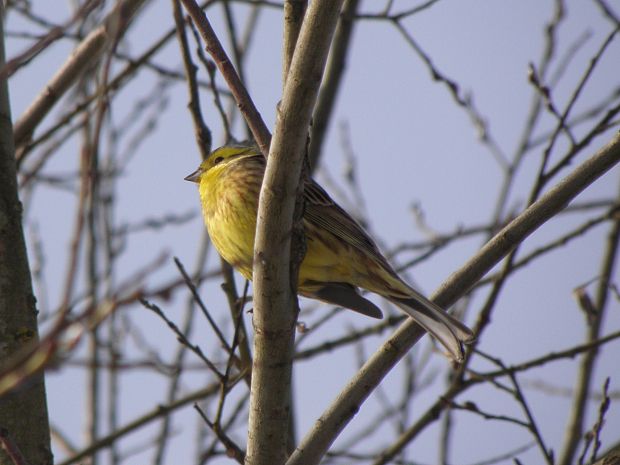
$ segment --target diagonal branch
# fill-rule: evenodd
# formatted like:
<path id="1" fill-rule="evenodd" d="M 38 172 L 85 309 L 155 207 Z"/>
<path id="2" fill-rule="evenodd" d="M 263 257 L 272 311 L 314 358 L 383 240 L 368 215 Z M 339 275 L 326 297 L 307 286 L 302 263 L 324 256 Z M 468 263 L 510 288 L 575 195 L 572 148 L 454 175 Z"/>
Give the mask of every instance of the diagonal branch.
<path id="1" fill-rule="evenodd" d="M 464 294 L 482 277 L 517 245 L 544 223 L 567 206 L 570 201 L 620 161 L 620 132 L 617 132 L 611 141 L 578 167 L 574 171 L 502 229 L 473 257 L 459 270 L 449 277 L 432 297 L 439 306 L 448 307 Z M 361 405 L 378 385 L 383 378 L 421 337 L 425 332 L 411 320 L 407 320 L 379 349 L 365 364 L 339 395 L 337 399 L 320 418 L 290 458 L 286 465 L 309 465 L 318 464 L 320 459 L 359 409 Z"/>
<path id="2" fill-rule="evenodd" d="M 181 0 L 184 7 L 188 12 L 206 44 L 206 50 L 213 58 L 217 66 L 227 83 L 244 118 L 251 130 L 253 135 L 263 154 L 267 154 L 269 150 L 269 144 L 271 136 L 269 131 L 248 93 L 233 65 L 231 61 L 226 54 L 209 21 L 205 14 L 195 0 Z"/>
<path id="3" fill-rule="evenodd" d="M 45 86 L 43 90 L 21 116 L 14 125 L 15 147 L 23 144 L 29 139 L 36 128 L 57 102 L 78 79 L 102 54 L 105 49 L 111 42 L 115 42 L 128 27 L 138 11 L 147 0 L 123 0 L 109 13 L 101 26 L 93 30 L 78 46 L 71 54 L 64 64 Z"/>

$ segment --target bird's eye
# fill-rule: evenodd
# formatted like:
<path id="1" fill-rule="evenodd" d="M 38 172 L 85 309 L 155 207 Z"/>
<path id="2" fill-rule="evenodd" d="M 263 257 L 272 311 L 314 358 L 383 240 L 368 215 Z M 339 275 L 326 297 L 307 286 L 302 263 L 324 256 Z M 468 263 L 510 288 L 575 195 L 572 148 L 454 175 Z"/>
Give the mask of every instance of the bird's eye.
<path id="1" fill-rule="evenodd" d="M 224 158 L 220 156 L 221 157 L 216 157 L 214 160 L 214 165 L 216 165 L 222 162 Z"/>

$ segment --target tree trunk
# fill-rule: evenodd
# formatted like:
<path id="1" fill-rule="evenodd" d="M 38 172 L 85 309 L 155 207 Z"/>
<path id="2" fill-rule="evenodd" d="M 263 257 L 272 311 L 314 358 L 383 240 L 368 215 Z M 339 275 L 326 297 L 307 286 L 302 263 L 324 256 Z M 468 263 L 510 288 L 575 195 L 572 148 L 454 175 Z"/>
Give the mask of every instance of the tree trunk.
<path id="1" fill-rule="evenodd" d="M 31 279 L 22 227 L 22 207 L 18 198 L 14 147 L 7 81 L 3 78 L 0 82 L 0 370 L 9 363 L 13 355 L 25 346 L 38 341 L 36 300 L 33 294 Z M 48 417 L 43 373 L 32 376 L 12 392 L 0 398 L 0 459 L 0 465 L 27 463 L 31 465 L 52 464 Z M 0 1 L 0 68 L 5 65 L 3 28 L 4 8 Z"/>

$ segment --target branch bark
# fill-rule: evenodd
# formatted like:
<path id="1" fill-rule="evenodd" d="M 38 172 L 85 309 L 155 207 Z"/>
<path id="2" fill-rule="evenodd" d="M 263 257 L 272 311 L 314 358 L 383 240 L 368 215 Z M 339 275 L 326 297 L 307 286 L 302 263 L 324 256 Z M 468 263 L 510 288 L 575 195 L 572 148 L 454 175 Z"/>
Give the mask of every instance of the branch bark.
<path id="1" fill-rule="evenodd" d="M 292 247 L 293 216 L 311 116 L 318 92 L 333 33 L 335 29 L 342 1 L 316 0 L 310 3 L 303 22 L 285 85 L 260 196 L 254 260 L 254 306 L 255 354 L 251 387 L 248 445 L 246 465 L 274 465 L 284 463 L 287 457 L 287 436 L 289 422 L 290 390 L 294 334 L 297 311 L 296 289 L 297 285 L 297 265 L 303 257 L 295 256 Z"/>
<path id="2" fill-rule="evenodd" d="M 473 257 L 459 270 L 449 277 L 431 298 L 439 305 L 447 308 L 463 295 L 518 244 L 548 220 L 567 206 L 570 201 L 620 161 L 620 131 L 611 141 L 512 221 L 497 234 Z M 359 409 L 361 405 L 378 385 L 384 377 L 421 337 L 425 333 L 413 320 L 408 319 L 378 350 L 364 365 L 339 395 L 337 399 L 320 418 L 289 459 L 286 465 L 310 465 L 317 464 L 333 442 Z"/>
<path id="3" fill-rule="evenodd" d="M 307 0 L 286 0 L 284 3 L 284 13 L 283 68 L 282 83 L 285 84 L 290 68 L 297 41 L 307 6 Z"/>
<path id="4" fill-rule="evenodd" d="M 22 226 L 22 206 L 18 197 L 14 146 L 7 80 L 3 78 L 0 82 L 0 371 L 19 352 L 38 343 L 36 298 L 34 297 Z M 32 376 L 28 384 L 2 397 L 0 411 L 0 429 L 2 433 L 0 440 L 0 465 L 13 464 L 18 455 L 31 464 L 49 464 L 53 462 L 50 444 L 50 435 L 44 379 L 42 372 Z M 5 63 L 3 18 L 5 8 L 0 1 L 0 69 Z"/>

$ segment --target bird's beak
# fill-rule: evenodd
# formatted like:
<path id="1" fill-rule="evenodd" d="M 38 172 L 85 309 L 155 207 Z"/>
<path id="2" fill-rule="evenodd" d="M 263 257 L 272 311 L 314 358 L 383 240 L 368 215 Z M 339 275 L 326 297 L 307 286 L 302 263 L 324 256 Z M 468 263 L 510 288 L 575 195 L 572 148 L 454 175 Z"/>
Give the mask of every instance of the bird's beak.
<path id="1" fill-rule="evenodd" d="M 199 183 L 200 176 L 202 173 L 202 171 L 199 167 L 198 169 L 184 178 L 184 180 L 196 183 Z"/>

